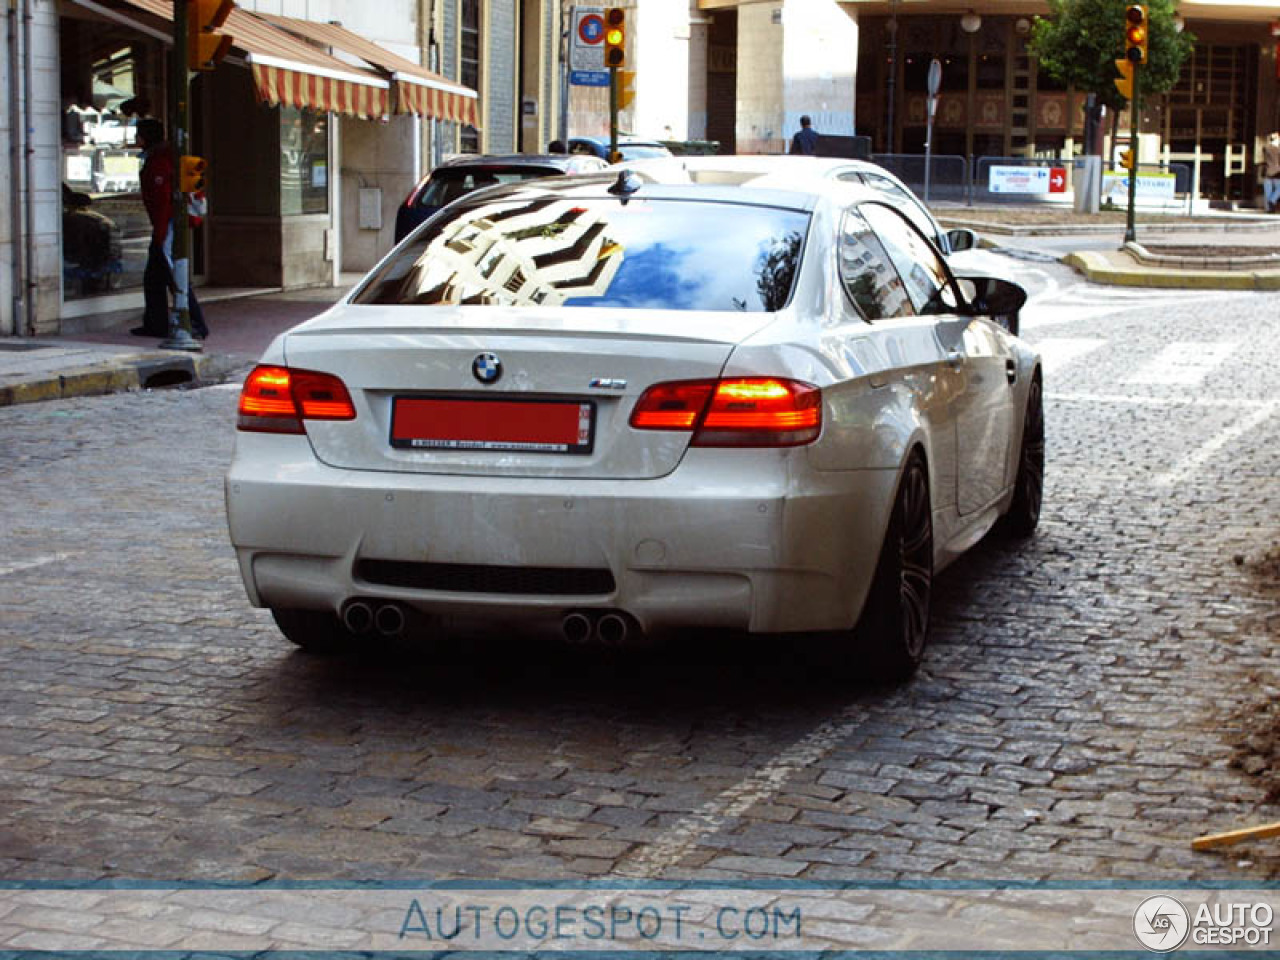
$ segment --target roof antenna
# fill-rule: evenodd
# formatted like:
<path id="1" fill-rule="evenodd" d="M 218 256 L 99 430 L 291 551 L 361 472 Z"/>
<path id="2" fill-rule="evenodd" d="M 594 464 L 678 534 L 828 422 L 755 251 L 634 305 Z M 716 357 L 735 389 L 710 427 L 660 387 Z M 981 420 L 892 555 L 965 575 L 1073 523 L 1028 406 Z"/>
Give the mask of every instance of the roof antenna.
<path id="1" fill-rule="evenodd" d="M 624 201 L 639 190 L 642 181 L 630 169 L 624 169 L 619 172 L 617 179 L 608 189 L 609 193 L 622 197 Z"/>

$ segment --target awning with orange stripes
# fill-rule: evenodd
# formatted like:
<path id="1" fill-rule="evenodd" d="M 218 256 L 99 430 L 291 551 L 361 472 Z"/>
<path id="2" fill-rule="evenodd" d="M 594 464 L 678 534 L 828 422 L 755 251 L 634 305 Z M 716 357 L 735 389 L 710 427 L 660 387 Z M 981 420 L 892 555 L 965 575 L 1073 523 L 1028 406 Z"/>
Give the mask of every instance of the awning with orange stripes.
<path id="1" fill-rule="evenodd" d="M 396 113 L 412 114 L 476 126 L 477 91 L 451 81 L 339 25 L 268 14 L 259 14 L 261 18 L 303 39 L 361 60 L 385 73 L 394 83 L 394 108 Z"/>
<path id="2" fill-rule="evenodd" d="M 234 47 L 244 53 L 252 71 L 259 98 L 265 103 L 332 112 L 368 119 L 382 118 L 391 112 L 391 82 L 376 71 L 351 65 L 328 54 L 289 32 L 273 25 L 260 16 L 236 7 L 221 29 L 232 37 Z M 172 20 L 173 0 L 125 0 L 129 5 L 166 20 Z"/>

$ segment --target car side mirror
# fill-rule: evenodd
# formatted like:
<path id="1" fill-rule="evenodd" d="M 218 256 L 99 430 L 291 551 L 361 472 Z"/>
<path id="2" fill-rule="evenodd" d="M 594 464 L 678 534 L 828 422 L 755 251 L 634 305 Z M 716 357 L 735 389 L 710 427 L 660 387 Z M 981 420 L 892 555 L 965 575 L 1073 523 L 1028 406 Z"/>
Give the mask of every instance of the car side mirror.
<path id="1" fill-rule="evenodd" d="M 973 230 L 966 228 L 959 228 L 947 231 L 946 236 L 951 252 L 959 252 L 977 248 L 979 244 L 977 235 Z"/>
<path id="2" fill-rule="evenodd" d="M 969 297 L 969 314 L 979 316 L 988 316 L 1016 335 L 1018 331 L 1018 314 L 1027 301 L 1027 292 L 1019 285 L 1002 279 L 985 277 L 959 277 L 963 289 Z"/>

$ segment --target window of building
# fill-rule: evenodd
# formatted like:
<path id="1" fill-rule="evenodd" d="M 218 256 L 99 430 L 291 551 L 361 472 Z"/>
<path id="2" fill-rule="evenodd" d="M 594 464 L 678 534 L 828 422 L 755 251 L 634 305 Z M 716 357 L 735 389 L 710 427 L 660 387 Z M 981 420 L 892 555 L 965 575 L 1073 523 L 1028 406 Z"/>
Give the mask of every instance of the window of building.
<path id="1" fill-rule="evenodd" d="M 328 157 L 328 114 L 290 107 L 280 107 L 281 133 L 281 215 L 323 214 L 328 212 L 329 180 Z"/>
<path id="2" fill-rule="evenodd" d="M 461 0 L 461 37 L 460 80 L 463 86 L 478 90 L 480 86 L 481 49 L 480 28 L 481 21 L 480 0 Z M 460 142 L 460 151 L 464 153 L 480 153 L 479 131 L 473 126 L 463 125 L 461 129 Z"/>

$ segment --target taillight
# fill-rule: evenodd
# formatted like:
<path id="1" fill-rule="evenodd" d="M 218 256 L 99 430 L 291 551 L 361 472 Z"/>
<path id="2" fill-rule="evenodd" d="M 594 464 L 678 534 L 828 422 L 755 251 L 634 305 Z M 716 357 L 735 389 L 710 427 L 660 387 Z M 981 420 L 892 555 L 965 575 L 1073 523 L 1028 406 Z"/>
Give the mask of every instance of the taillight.
<path id="1" fill-rule="evenodd" d="M 692 431 L 691 445 L 703 447 L 766 447 L 803 445 L 813 442 L 821 432 L 822 411 L 821 390 L 816 386 L 782 378 L 751 377 L 715 380 L 681 381 L 657 384 L 644 392 L 632 413 L 630 424 L 635 429 Z"/>
<path id="2" fill-rule="evenodd" d="M 305 432 L 303 420 L 355 420 L 356 413 L 347 390 L 339 378 L 329 374 L 277 366 L 258 366 L 248 375 L 240 395 L 237 426 L 242 431 L 300 434 Z"/>

